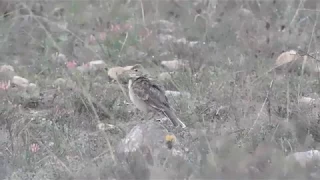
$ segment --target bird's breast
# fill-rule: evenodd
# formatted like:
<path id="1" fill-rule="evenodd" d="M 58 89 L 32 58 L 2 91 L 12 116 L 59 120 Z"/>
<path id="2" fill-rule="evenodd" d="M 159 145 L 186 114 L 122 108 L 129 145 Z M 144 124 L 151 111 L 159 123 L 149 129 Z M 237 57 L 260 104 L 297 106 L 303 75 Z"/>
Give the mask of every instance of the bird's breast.
<path id="1" fill-rule="evenodd" d="M 146 112 L 148 111 L 148 107 L 146 103 L 135 94 L 132 87 L 132 83 L 129 82 L 129 97 L 133 104 L 140 110 Z"/>

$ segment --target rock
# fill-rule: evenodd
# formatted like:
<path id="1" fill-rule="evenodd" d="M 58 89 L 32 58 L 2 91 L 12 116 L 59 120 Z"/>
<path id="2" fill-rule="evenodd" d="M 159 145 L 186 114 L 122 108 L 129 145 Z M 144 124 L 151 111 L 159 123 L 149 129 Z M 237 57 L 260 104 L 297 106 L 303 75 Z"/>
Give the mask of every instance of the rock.
<path id="1" fill-rule="evenodd" d="M 90 70 L 96 71 L 97 70 L 105 70 L 103 69 L 107 68 L 107 64 L 102 60 L 94 60 L 96 61 L 91 61 L 88 63 Z"/>
<path id="2" fill-rule="evenodd" d="M 27 86 L 26 91 L 30 96 L 31 97 L 39 97 L 40 93 L 40 89 L 38 88 L 36 84 L 32 83 L 31 83 Z"/>
<path id="3" fill-rule="evenodd" d="M 186 38 L 179 38 L 181 39 L 177 39 L 176 38 L 175 43 L 181 44 L 179 43 L 183 44 L 187 44 L 188 42 Z"/>
<path id="4" fill-rule="evenodd" d="M 110 124 L 100 123 L 98 123 L 96 127 L 97 127 L 98 130 L 103 131 L 113 129 L 115 129 L 115 126 Z"/>
<path id="5" fill-rule="evenodd" d="M 102 60 L 96 60 L 94 61 L 90 61 L 90 62 L 77 67 L 77 70 L 81 72 L 82 73 L 95 72 L 103 70 L 107 68 L 107 64 Z"/>
<path id="6" fill-rule="evenodd" d="M 11 72 L 9 71 L 14 72 L 14 68 L 10 65 L 3 65 L 1 66 L 0 67 L 0 72 Z"/>
<path id="7" fill-rule="evenodd" d="M 175 28 L 176 24 L 172 22 L 170 22 L 166 20 L 158 20 L 151 23 L 156 26 L 157 26 L 158 33 L 169 34 L 170 32 L 170 34 L 174 32 L 175 30 Z"/>
<path id="8" fill-rule="evenodd" d="M 189 41 L 189 45 L 190 47 L 194 47 L 194 46 L 199 44 L 199 42 L 197 41 Z M 204 41 L 203 44 L 205 44 Z"/>
<path id="9" fill-rule="evenodd" d="M 203 44 L 207 44 L 205 42 L 193 41 L 189 41 L 184 38 L 180 38 L 182 39 L 178 39 L 175 43 L 182 44 L 186 45 L 191 48 L 197 46 L 195 45 Z"/>
<path id="10" fill-rule="evenodd" d="M 278 57 L 275 64 L 277 66 L 281 66 L 290 62 L 292 62 L 298 59 L 299 56 L 295 50 L 289 50 L 291 51 L 284 52 L 278 56 Z"/>
<path id="11" fill-rule="evenodd" d="M 175 41 L 176 39 L 174 36 L 166 34 L 160 34 L 159 33 L 158 38 L 161 44 L 166 44 L 164 43 Z"/>
<path id="12" fill-rule="evenodd" d="M 0 82 L 3 81 L 8 81 L 12 80 L 12 79 L 16 74 L 13 67 L 9 65 L 4 65 L 0 66 Z"/>
<path id="13" fill-rule="evenodd" d="M 181 96 L 181 97 L 190 98 L 191 97 L 190 93 L 186 92 L 172 91 L 166 90 L 165 93 L 166 96 L 176 97 Z"/>
<path id="14" fill-rule="evenodd" d="M 198 44 L 200 44 L 200 42 L 196 41 L 189 41 L 185 38 L 179 38 L 181 39 L 177 39 L 173 41 L 174 43 L 188 45 L 186 46 L 193 47 Z"/>
<path id="15" fill-rule="evenodd" d="M 168 51 L 165 51 L 161 53 L 160 52 L 159 57 L 164 58 L 169 56 L 172 54 Z"/>
<path id="16" fill-rule="evenodd" d="M 21 87 L 25 88 L 28 87 L 29 83 L 29 80 L 26 79 L 22 77 L 18 76 L 14 76 L 12 80 L 12 82 L 13 84 L 18 86 Z"/>
<path id="17" fill-rule="evenodd" d="M 276 74 L 280 74 L 293 73 L 299 76 L 302 72 L 302 68 L 304 68 L 304 74 L 310 75 L 311 74 L 313 70 L 311 69 L 313 68 L 312 66 L 310 70 L 309 64 L 310 65 L 309 61 L 306 61 L 306 56 L 302 58 L 295 50 L 289 50 L 291 51 L 284 52 L 277 57 L 275 64 L 275 70 Z"/>
<path id="18" fill-rule="evenodd" d="M 151 169 L 156 168 L 167 172 L 165 176 L 171 175 L 176 178 L 181 179 L 188 178 L 197 165 L 194 162 L 196 153 L 190 149 L 187 142 L 192 140 L 189 138 L 182 138 L 180 135 L 169 133 L 165 127 L 159 123 L 154 121 L 148 121 L 134 126 L 124 139 L 121 140 L 116 149 L 116 155 L 117 159 L 120 163 L 118 165 L 135 179 L 152 179 L 157 178 L 168 179 L 170 177 L 152 177 L 153 175 Z"/>
<path id="19" fill-rule="evenodd" d="M 306 105 L 310 105 L 315 103 L 316 101 L 316 99 L 309 97 L 300 97 L 298 100 L 298 102 Z"/>
<path id="20" fill-rule="evenodd" d="M 238 13 L 240 17 L 246 18 L 250 18 L 254 16 L 254 14 L 249 10 L 245 8 L 240 8 L 237 13 Z"/>
<path id="21" fill-rule="evenodd" d="M 286 157 L 287 160 L 293 160 L 299 163 L 300 166 L 305 168 L 306 167 L 308 163 L 310 163 L 314 160 L 320 160 L 320 151 L 316 150 L 309 150 L 311 151 L 302 152 L 298 152 L 291 154 Z"/>
<path id="22" fill-rule="evenodd" d="M 175 71 L 183 69 L 188 67 L 188 61 L 184 60 L 180 60 L 176 59 L 177 60 L 163 61 L 161 62 L 161 66 L 162 65 L 171 71 Z"/>
<path id="23" fill-rule="evenodd" d="M 172 78 L 171 73 L 169 72 L 163 72 L 158 75 L 158 79 L 163 82 L 167 82 L 171 80 Z"/>
<path id="24" fill-rule="evenodd" d="M 84 64 L 80 66 L 78 66 L 76 67 L 77 71 L 81 72 L 82 73 L 88 73 L 90 70 L 90 68 L 88 64 Z"/>
<path id="25" fill-rule="evenodd" d="M 54 63 L 63 64 L 67 63 L 68 59 L 67 58 L 64 54 L 57 52 L 53 54 L 52 53 L 51 58 Z"/>
<path id="26" fill-rule="evenodd" d="M 118 77 L 124 73 L 125 72 L 131 69 L 134 66 L 127 66 L 123 67 L 118 66 L 111 68 L 108 71 L 108 75 L 111 79 L 116 80 L 117 78 Z"/>
<path id="27" fill-rule="evenodd" d="M 171 35 L 167 34 L 160 34 L 159 33 L 158 38 L 161 44 L 170 43 L 182 44 L 186 45 L 190 47 L 194 47 L 196 45 L 200 43 L 197 41 L 189 41 L 185 38 L 179 38 L 179 39 Z"/>
<path id="28" fill-rule="evenodd" d="M 60 87 L 65 85 L 67 81 L 66 80 L 62 78 L 60 78 L 56 79 L 53 83 L 53 86 L 56 87 Z"/>
<path id="29" fill-rule="evenodd" d="M 29 83 L 28 88 L 29 88 L 33 89 L 37 87 L 37 85 L 33 83 Z"/>

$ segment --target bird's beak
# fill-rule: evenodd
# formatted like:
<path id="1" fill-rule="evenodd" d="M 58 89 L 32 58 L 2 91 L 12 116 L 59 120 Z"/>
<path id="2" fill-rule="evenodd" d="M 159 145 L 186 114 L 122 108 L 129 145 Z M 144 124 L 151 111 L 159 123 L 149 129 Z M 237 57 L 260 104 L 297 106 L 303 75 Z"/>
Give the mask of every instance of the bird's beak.
<path id="1" fill-rule="evenodd" d="M 137 74 L 133 73 L 129 74 L 129 77 L 132 78 L 137 78 L 138 77 Z"/>

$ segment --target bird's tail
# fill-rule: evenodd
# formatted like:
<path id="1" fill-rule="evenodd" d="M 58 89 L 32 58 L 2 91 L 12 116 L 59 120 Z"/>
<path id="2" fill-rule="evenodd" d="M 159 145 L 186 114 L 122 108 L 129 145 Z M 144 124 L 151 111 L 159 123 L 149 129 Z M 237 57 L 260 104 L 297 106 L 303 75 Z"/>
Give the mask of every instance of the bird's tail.
<path id="1" fill-rule="evenodd" d="M 179 125 L 183 128 L 187 127 L 186 126 L 176 115 L 172 109 L 168 108 L 163 111 L 164 115 L 168 117 L 170 119 L 174 126 L 178 126 Z"/>

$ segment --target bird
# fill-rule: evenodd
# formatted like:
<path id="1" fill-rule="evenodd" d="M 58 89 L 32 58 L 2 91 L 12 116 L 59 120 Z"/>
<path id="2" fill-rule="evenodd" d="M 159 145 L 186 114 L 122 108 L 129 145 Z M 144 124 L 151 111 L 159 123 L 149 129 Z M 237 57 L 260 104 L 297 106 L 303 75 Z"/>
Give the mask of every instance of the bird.
<path id="1" fill-rule="evenodd" d="M 129 97 L 133 104 L 141 111 L 146 113 L 151 112 L 156 113 L 154 112 L 159 112 L 163 114 L 168 118 L 169 118 L 175 127 L 179 126 L 185 128 L 186 126 L 177 116 L 174 111 L 174 110 L 169 103 L 168 99 L 163 89 L 161 88 L 155 83 L 148 78 L 146 74 L 142 65 L 141 64 L 137 64 L 133 66 L 128 72 L 129 80 L 128 85 Z"/>

